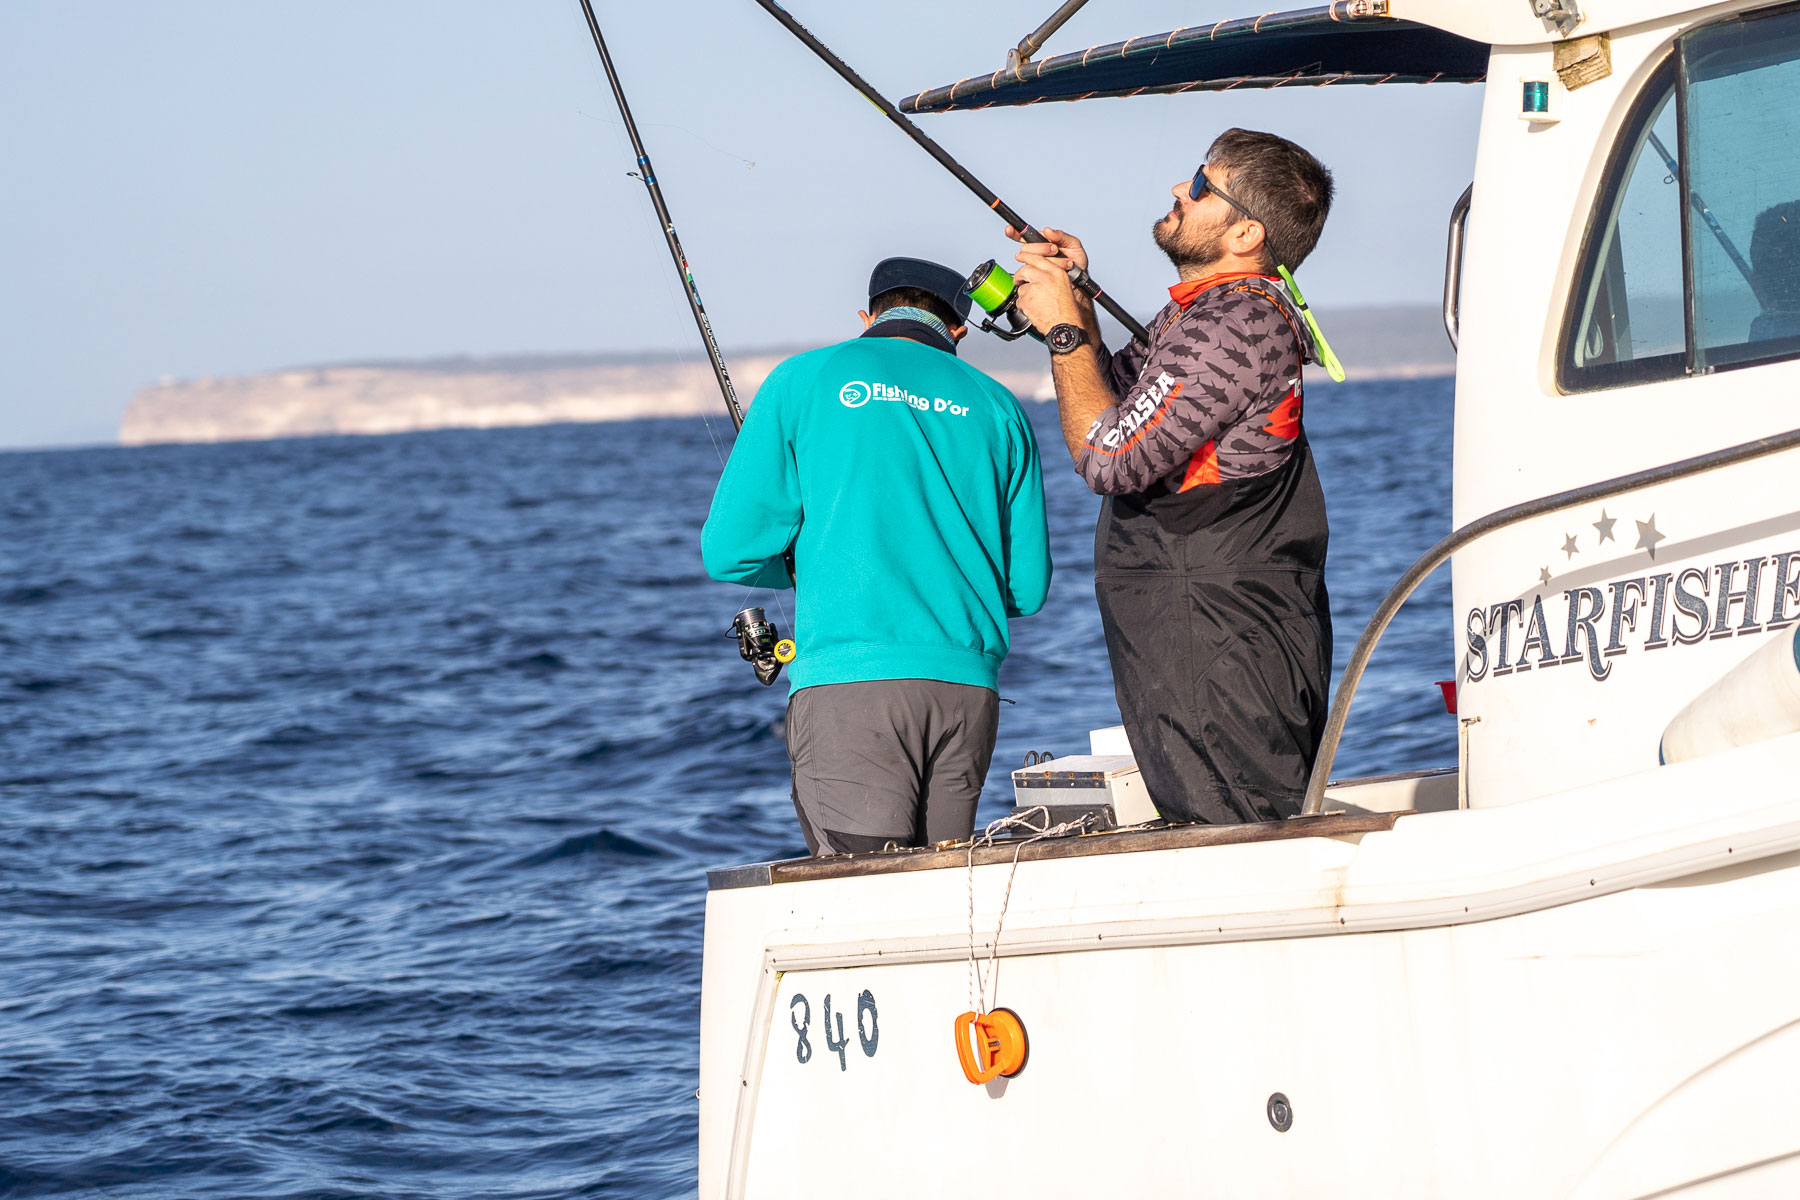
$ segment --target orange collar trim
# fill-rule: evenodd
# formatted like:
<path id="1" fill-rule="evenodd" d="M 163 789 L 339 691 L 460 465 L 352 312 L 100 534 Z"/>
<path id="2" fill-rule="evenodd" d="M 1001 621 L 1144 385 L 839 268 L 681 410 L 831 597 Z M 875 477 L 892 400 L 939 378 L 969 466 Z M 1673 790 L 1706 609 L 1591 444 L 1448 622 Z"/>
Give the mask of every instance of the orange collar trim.
<path id="1" fill-rule="evenodd" d="M 1271 279 L 1275 278 L 1256 272 L 1239 272 L 1237 273 L 1216 273 L 1196 280 L 1179 283 L 1168 288 L 1171 298 L 1184 311 L 1204 292 L 1214 287 L 1227 283 L 1248 278 Z"/>

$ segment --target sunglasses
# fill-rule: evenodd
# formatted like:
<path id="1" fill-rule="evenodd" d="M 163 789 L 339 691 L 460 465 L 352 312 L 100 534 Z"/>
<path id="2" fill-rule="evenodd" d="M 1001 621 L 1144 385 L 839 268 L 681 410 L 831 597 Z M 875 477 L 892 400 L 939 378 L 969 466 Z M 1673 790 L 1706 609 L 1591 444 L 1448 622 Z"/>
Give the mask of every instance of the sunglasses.
<path id="1" fill-rule="evenodd" d="M 1204 174 L 1204 164 L 1195 172 L 1190 188 L 1190 200 L 1197 202 L 1209 192 L 1218 196 L 1248 219 L 1264 226 L 1266 232 L 1267 227 L 1265 223 L 1242 204 L 1223 191 Z"/>
<path id="2" fill-rule="evenodd" d="M 1344 379 L 1344 370 L 1324 337 L 1289 268 L 1280 264 L 1277 258 L 1276 272 L 1290 294 L 1314 341 L 1316 358 L 1336 382 Z M 1242 204 L 1223 191 L 1204 174 L 1204 164 L 1195 173 L 1189 190 L 1190 200 L 1197 202 L 1209 192 L 1217 195 L 1245 218 L 1263 226 L 1265 246 L 1269 245 L 1267 225 Z"/>

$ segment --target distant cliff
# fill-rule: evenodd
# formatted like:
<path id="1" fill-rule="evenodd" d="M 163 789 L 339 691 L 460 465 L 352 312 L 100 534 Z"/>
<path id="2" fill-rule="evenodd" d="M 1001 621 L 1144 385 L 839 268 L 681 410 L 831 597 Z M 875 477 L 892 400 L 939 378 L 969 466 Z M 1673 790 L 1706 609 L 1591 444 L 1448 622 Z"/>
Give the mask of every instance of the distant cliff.
<path id="1" fill-rule="evenodd" d="M 136 393 L 121 421 L 120 442 L 129 445 L 165 442 L 209 442 L 334 434 L 378 434 L 458 427 L 478 428 L 718 413 L 724 409 L 710 368 L 704 362 L 549 358 L 450 361 L 326 366 L 248 375 L 165 382 Z M 734 385 L 748 398 L 781 357 L 757 354 L 730 362 Z"/>
<path id="2" fill-rule="evenodd" d="M 674 356 L 540 356 L 318 366 L 259 374 L 164 382 L 137 392 L 122 417 L 119 439 L 125 445 L 177 442 L 210 442 L 340 434 L 382 434 L 445 428 L 483 428 L 570 422 L 599 422 L 658 416 L 724 415 L 724 406 L 710 367 L 698 352 L 681 362 Z M 731 356 L 727 363 L 741 403 L 748 407 L 760 383 L 791 350 Z M 1029 396 L 1048 380 L 1038 352 L 1025 370 L 996 366 L 990 372 L 1019 393 Z"/>
<path id="3" fill-rule="evenodd" d="M 177 442 L 211 442 L 341 434 L 383 434 L 445 428 L 478 428 L 723 413 L 723 404 L 710 369 L 699 350 L 687 355 L 535 356 L 346 364 L 158 383 L 135 394 L 122 417 L 119 439 L 125 445 Z M 1363 310 L 1333 315 L 1325 321 L 1325 330 L 1354 380 L 1449 374 L 1455 363 L 1432 309 L 1411 307 Z M 1045 351 L 1029 339 L 1009 344 L 973 332 L 963 345 L 963 356 L 1024 398 L 1052 399 Z M 741 400 L 747 406 L 772 367 L 800 347 L 729 356 L 728 365 Z"/>

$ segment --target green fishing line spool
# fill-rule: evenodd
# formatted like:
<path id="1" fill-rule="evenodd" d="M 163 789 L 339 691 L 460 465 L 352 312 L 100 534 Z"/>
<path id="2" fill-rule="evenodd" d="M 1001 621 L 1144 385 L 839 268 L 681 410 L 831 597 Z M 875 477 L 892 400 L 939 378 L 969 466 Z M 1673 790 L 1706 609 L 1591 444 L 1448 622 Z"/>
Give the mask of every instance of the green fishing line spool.
<path id="1" fill-rule="evenodd" d="M 990 315 L 999 311 L 1012 299 L 1015 288 L 1013 277 L 997 264 L 996 260 L 989 259 L 974 270 L 965 285 L 965 292 Z"/>
<path id="2" fill-rule="evenodd" d="M 978 328 L 1009 341 L 1015 340 L 1028 334 L 1040 342 L 1044 339 L 1017 308 L 1016 286 L 1013 276 L 991 259 L 978 266 L 969 276 L 963 290 L 988 316 Z"/>

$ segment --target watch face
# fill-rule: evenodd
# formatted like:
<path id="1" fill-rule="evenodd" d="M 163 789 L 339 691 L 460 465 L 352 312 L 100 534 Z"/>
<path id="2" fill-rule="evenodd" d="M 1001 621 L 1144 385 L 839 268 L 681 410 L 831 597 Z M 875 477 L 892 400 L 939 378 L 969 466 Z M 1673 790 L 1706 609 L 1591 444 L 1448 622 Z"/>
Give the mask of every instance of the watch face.
<path id="1" fill-rule="evenodd" d="M 1053 328 L 1050 332 L 1048 340 L 1052 349 L 1058 352 L 1068 352 L 1077 347 L 1082 341 L 1082 332 L 1076 325 L 1062 324 Z"/>

